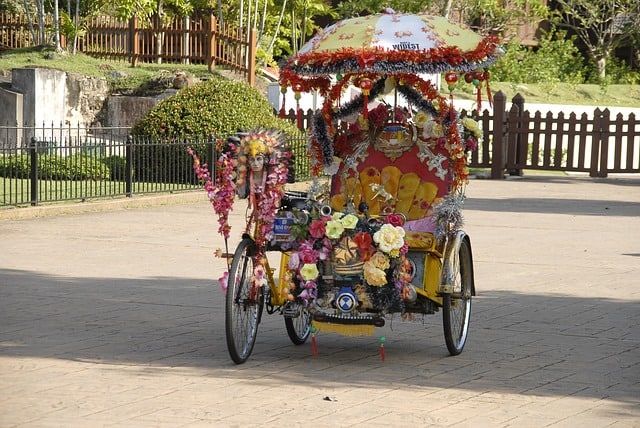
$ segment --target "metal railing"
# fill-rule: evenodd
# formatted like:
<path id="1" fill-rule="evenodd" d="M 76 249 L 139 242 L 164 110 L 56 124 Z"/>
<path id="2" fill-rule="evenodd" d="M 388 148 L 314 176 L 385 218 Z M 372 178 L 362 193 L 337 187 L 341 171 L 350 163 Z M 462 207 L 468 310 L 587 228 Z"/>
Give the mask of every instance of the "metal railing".
<path id="1" fill-rule="evenodd" d="M 186 151 L 188 145 L 198 152 L 202 163 L 207 163 L 214 178 L 215 148 L 215 137 L 198 137 L 178 138 L 168 141 L 148 136 L 130 135 L 130 128 L 121 127 L 103 128 L 68 127 L 0 127 L 0 206 L 37 205 L 41 203 L 101 198 L 128 197 L 135 195 L 158 193 L 172 193 L 202 188 L 192 169 L 193 161 Z M 309 178 L 309 159 L 306 153 L 306 137 L 303 132 L 289 138 L 288 143 L 294 154 L 295 179 L 300 182 Z"/>

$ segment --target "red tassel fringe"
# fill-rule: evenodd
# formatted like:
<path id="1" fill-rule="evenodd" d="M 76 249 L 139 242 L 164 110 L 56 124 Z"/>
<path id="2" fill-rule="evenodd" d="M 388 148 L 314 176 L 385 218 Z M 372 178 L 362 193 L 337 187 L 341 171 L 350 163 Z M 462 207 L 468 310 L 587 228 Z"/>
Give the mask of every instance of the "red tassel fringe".
<path id="1" fill-rule="evenodd" d="M 300 108 L 299 103 L 297 103 L 297 113 L 296 111 L 297 125 L 298 129 L 302 130 L 303 128 L 303 122 L 302 111 Z"/>
<path id="2" fill-rule="evenodd" d="M 476 108 L 477 112 L 480 112 L 481 108 L 482 100 L 482 86 L 481 88 L 482 83 L 480 83 L 476 89 L 476 93 L 477 97 L 476 102 L 477 106 Z"/>
<path id="3" fill-rule="evenodd" d="M 316 336 L 314 333 L 311 338 L 311 352 L 314 357 L 319 355 L 318 346 Z"/>

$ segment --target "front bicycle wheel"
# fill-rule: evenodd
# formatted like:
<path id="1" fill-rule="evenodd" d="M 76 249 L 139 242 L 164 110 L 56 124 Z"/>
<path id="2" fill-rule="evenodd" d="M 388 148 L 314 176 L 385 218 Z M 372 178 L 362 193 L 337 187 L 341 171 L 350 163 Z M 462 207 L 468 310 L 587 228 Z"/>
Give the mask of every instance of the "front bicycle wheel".
<path id="1" fill-rule="evenodd" d="M 445 340 L 448 350 L 452 356 L 460 354 L 464 348 L 467 338 L 470 319 L 472 290 L 473 286 L 473 275 L 472 256 L 470 244 L 467 239 L 463 239 L 459 250 L 455 257 L 453 265 L 454 271 L 453 292 L 443 295 L 443 323 Z"/>
<path id="2" fill-rule="evenodd" d="M 254 258 L 256 248 L 253 240 L 245 238 L 239 244 L 234 254 L 228 279 L 228 287 L 226 296 L 225 325 L 227 345 L 230 356 L 236 364 L 244 363 L 250 355 L 255 343 L 260 313 L 263 302 L 262 288 L 253 289 L 252 279 L 254 270 Z"/>
<path id="3" fill-rule="evenodd" d="M 305 308 L 301 306 L 299 315 L 293 317 L 285 316 L 285 324 L 288 336 L 294 345 L 301 345 L 305 343 L 309 336 L 311 331 L 311 322 L 312 318 L 310 312 Z"/>

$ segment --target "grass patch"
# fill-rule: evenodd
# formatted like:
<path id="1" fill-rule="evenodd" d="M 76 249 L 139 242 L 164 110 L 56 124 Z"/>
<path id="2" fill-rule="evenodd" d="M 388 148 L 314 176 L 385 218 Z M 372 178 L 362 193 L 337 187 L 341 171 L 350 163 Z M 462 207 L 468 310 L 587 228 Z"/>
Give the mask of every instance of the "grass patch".
<path id="1" fill-rule="evenodd" d="M 603 87 L 593 84 L 546 83 L 536 84 L 517 84 L 506 82 L 490 82 L 491 88 L 494 94 L 499 90 L 506 94 L 508 102 L 519 92 L 527 103 L 575 105 L 585 105 L 627 107 L 640 107 L 640 85 L 610 85 Z M 472 85 L 463 84 L 454 93 L 454 97 L 461 99 L 475 100 Z M 483 92 L 483 100 L 486 100 L 486 96 Z"/>
<path id="2" fill-rule="evenodd" d="M 145 89 L 148 82 L 165 77 L 172 76 L 178 71 L 182 71 L 199 78 L 206 78 L 211 75 L 206 65 L 198 64 L 141 64 L 133 69 L 127 61 L 118 61 L 95 58 L 80 53 L 73 55 L 66 53 L 56 53 L 50 48 L 37 47 L 11 50 L 0 53 L 0 72 L 7 72 L 14 68 L 37 67 L 55 69 L 71 73 L 95 77 L 106 78 L 114 92 L 134 92 L 139 88 Z"/>
<path id="3" fill-rule="evenodd" d="M 39 180 L 38 201 L 42 203 L 72 200 L 81 200 L 125 196 L 125 181 L 93 180 Z M 0 177 L 0 206 L 23 205 L 30 203 L 30 180 Z M 137 195 L 163 192 L 168 193 L 187 190 L 198 189 L 200 185 L 146 182 L 133 182 L 132 187 L 132 193 Z"/>

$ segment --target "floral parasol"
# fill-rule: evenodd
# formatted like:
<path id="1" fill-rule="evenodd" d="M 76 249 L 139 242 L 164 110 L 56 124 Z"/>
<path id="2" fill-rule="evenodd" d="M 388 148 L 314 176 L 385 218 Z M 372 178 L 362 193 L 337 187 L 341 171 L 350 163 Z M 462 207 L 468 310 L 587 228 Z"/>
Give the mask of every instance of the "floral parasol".
<path id="1" fill-rule="evenodd" d="M 421 14 L 400 14 L 389 10 L 385 13 L 343 20 L 336 23 L 322 30 L 300 49 L 297 55 L 290 58 L 283 68 L 293 74 L 309 77 L 330 74 L 367 72 L 391 74 L 398 73 L 436 73 L 448 71 L 470 71 L 486 67 L 493 63 L 500 52 L 497 38 L 492 36 L 483 37 L 470 30 L 449 22 L 446 18 Z"/>

